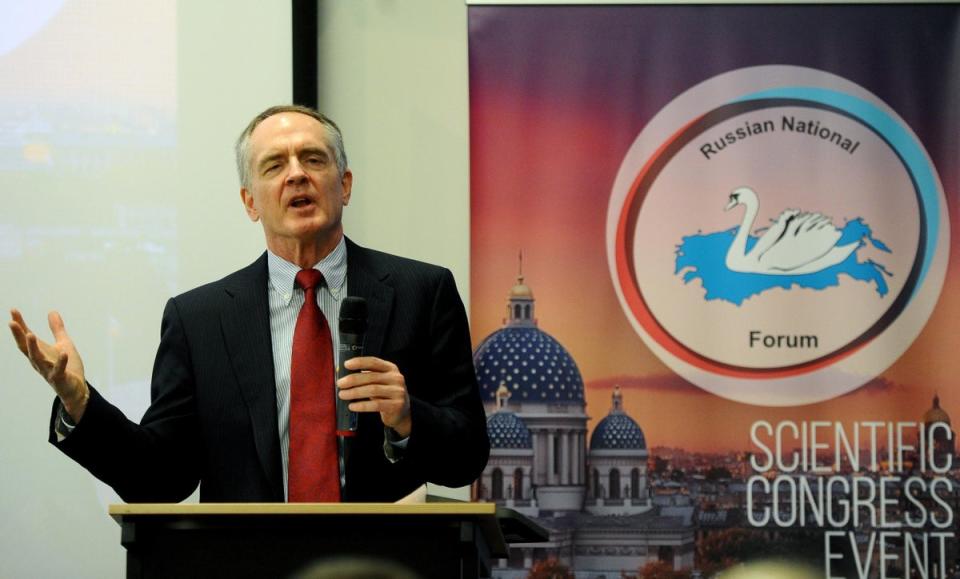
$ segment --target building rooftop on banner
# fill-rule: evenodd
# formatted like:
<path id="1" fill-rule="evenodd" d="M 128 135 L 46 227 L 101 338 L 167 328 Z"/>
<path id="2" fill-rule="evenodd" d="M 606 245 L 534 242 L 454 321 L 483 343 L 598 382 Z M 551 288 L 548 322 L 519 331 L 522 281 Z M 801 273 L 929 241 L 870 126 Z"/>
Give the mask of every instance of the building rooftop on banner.
<path id="1" fill-rule="evenodd" d="M 590 450 L 646 450 L 646 443 L 643 431 L 633 419 L 622 410 L 622 394 L 619 386 L 615 386 L 612 396 L 612 407 L 608 415 L 601 420 L 595 428 L 590 440 Z"/>
<path id="2" fill-rule="evenodd" d="M 486 403 L 493 402 L 500 384 L 506 384 L 514 403 L 534 402 L 541 403 L 582 404 L 584 400 L 583 382 L 579 369 L 570 354 L 557 340 L 537 327 L 537 321 L 534 315 L 534 305 L 533 291 L 525 284 L 522 272 L 508 295 L 507 314 L 503 327 L 490 335 L 479 345 L 474 354 L 474 362 L 482 396 Z"/>
<path id="3" fill-rule="evenodd" d="M 940 405 L 940 400 L 939 395 L 935 395 L 933 399 L 933 406 L 925 412 L 923 419 L 923 423 L 927 425 L 940 422 L 950 425 L 951 421 L 950 416 L 944 411 Z"/>
<path id="4" fill-rule="evenodd" d="M 512 412 L 501 410 L 488 417 L 487 428 L 491 447 L 499 449 L 531 449 L 533 444 L 530 431 L 522 419 Z"/>

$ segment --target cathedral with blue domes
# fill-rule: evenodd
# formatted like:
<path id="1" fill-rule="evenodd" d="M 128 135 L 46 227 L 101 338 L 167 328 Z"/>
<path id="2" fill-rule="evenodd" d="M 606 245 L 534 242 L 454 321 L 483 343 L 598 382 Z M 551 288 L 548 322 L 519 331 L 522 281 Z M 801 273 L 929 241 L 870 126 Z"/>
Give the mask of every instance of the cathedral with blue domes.
<path id="1" fill-rule="evenodd" d="M 619 578 L 622 572 L 633 573 L 649 561 L 664 560 L 677 569 L 693 566 L 694 542 L 693 507 L 654 507 L 647 483 L 648 446 L 641 426 L 625 412 L 620 387 L 613 389 L 609 411 L 596 425 L 588 441 L 583 378 L 574 359 L 561 343 L 538 326 L 533 292 L 521 273 L 509 293 L 503 327 L 486 337 L 474 351 L 474 362 L 486 410 L 491 452 L 488 464 L 473 490 L 477 500 L 496 502 L 530 517 L 549 531 L 549 542 L 512 547 L 510 557 L 494 570 L 494 577 L 514 579 L 524 577 L 534 561 L 554 557 L 574 570 L 578 579 Z"/>

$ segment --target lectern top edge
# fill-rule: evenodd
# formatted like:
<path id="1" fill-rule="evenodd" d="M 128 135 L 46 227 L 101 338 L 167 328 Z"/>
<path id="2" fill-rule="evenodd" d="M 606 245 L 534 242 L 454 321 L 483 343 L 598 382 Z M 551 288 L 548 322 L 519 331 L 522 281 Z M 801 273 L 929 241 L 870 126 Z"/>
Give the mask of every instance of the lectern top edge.
<path id="1" fill-rule="evenodd" d="M 393 503 L 185 503 L 147 503 L 113 504 L 108 507 L 108 514 L 118 520 L 125 516 L 214 515 L 316 515 L 320 514 L 337 515 L 381 515 L 385 514 L 438 515 L 462 516 L 467 515 L 495 515 L 497 506 L 493 503 L 452 503 L 397 504 Z"/>

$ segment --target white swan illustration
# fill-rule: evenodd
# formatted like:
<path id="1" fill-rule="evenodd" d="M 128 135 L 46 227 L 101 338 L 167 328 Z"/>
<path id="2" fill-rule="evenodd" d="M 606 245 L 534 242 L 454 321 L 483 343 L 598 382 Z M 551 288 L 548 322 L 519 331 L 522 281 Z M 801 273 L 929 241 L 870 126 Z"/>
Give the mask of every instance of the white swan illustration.
<path id="1" fill-rule="evenodd" d="M 797 275 L 817 272 L 842 262 L 859 247 L 859 241 L 840 246 L 836 245 L 842 233 L 835 227 L 829 218 L 819 213 L 810 213 L 792 209 L 784 210 L 747 253 L 746 243 L 759 209 L 758 195 L 748 187 L 740 187 L 731 192 L 725 211 L 740 205 L 745 205 L 744 218 L 726 255 L 725 263 L 727 268 L 734 272 L 779 275 Z"/>

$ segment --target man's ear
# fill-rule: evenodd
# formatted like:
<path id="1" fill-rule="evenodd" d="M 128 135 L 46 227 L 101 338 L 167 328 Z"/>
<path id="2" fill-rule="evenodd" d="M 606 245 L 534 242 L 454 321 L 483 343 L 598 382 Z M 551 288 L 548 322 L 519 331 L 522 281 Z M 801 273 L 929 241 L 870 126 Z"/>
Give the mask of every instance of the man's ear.
<path id="1" fill-rule="evenodd" d="M 251 221 L 256 222 L 260 220 L 259 214 L 255 206 L 253 195 L 245 187 L 241 187 L 240 191 L 241 199 L 247 214 Z"/>
<path id="2" fill-rule="evenodd" d="M 348 205 L 351 197 L 352 183 L 352 172 L 347 168 L 341 178 L 341 183 L 343 191 L 342 202 L 344 206 Z"/>

